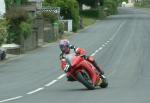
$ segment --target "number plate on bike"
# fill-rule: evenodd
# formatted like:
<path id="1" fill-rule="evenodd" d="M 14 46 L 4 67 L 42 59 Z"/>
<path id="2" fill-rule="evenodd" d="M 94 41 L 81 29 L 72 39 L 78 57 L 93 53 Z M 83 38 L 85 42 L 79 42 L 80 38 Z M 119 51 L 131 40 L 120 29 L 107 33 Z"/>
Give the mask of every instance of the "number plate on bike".
<path id="1" fill-rule="evenodd" d="M 70 70 L 70 66 L 71 65 L 67 64 L 64 69 L 65 72 L 68 72 Z"/>

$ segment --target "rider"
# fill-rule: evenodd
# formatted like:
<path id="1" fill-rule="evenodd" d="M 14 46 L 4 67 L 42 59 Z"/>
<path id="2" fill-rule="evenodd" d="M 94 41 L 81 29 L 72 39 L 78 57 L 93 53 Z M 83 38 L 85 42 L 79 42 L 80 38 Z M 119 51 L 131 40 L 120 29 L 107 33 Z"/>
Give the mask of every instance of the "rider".
<path id="1" fill-rule="evenodd" d="M 60 41 L 59 46 L 62 53 L 60 55 L 60 60 L 61 60 L 65 57 L 63 56 L 72 52 L 75 52 L 76 54 L 80 54 L 80 52 L 85 51 L 85 50 L 81 48 L 77 48 L 74 46 L 70 44 L 69 40 L 65 39 L 61 40 Z M 84 58 L 93 64 L 97 70 L 100 74 L 101 77 L 105 78 L 104 74 L 104 70 L 103 72 L 97 64 L 95 60 L 91 60 L 90 57 L 91 56 L 86 56 L 85 54 Z M 68 77 L 68 81 L 72 81 L 72 79 Z"/>

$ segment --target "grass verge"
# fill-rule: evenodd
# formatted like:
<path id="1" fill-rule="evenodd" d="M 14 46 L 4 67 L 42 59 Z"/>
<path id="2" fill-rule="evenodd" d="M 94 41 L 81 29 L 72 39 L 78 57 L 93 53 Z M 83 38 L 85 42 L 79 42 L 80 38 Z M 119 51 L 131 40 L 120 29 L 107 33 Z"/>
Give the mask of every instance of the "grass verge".
<path id="1" fill-rule="evenodd" d="M 95 23 L 96 21 L 97 20 L 93 18 L 83 17 L 82 16 L 83 22 L 83 26 L 86 27 Z"/>

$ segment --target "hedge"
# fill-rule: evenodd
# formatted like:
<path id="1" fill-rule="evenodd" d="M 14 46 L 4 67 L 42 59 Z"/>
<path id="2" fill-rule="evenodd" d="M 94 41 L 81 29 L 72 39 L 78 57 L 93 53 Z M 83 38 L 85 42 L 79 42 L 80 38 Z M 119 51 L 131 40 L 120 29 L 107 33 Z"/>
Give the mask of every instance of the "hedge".
<path id="1" fill-rule="evenodd" d="M 31 33 L 32 25 L 32 19 L 31 19 L 32 17 L 28 15 L 28 12 L 23 9 L 19 8 L 13 8 L 9 10 L 8 10 L 6 14 L 6 20 L 8 21 L 8 25 L 9 25 L 7 29 L 8 33 L 8 35 L 7 42 L 10 43 L 14 43 L 21 44 L 22 41 L 21 40 L 22 36 L 25 40 Z"/>
<path id="2" fill-rule="evenodd" d="M 108 8 L 107 9 L 106 13 L 107 11 L 107 15 L 112 15 L 117 13 L 118 2 L 113 0 L 106 0 L 104 3 L 104 8 Z"/>
<path id="3" fill-rule="evenodd" d="M 98 7 L 100 8 L 87 10 L 80 11 L 80 15 L 85 17 L 99 19 L 104 19 L 106 17 L 106 13 L 103 8 L 104 7 Z"/>

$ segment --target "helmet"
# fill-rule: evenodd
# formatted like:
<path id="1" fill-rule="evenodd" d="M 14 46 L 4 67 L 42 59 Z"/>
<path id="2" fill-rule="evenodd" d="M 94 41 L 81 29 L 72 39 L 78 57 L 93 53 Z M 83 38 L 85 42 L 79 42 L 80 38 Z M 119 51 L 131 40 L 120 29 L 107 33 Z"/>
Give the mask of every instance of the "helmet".
<path id="1" fill-rule="evenodd" d="M 69 49 L 70 44 L 69 40 L 65 39 L 64 40 L 60 40 L 59 45 L 60 49 L 62 52 L 67 54 L 68 52 L 69 54 L 70 49 L 70 47 Z"/>

